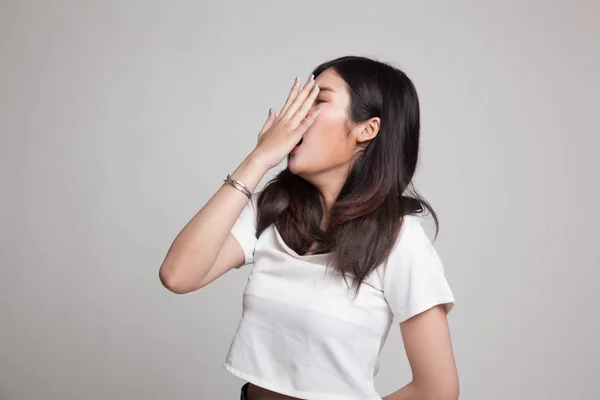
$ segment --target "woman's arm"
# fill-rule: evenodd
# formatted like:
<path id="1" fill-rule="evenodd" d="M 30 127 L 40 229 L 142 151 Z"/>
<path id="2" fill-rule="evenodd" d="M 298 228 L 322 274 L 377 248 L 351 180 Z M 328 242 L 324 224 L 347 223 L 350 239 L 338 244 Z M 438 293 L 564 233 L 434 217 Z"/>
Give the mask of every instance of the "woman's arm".
<path id="1" fill-rule="evenodd" d="M 183 294 L 196 290 L 204 285 L 207 280 L 214 280 L 216 276 L 210 276 L 209 271 L 214 264 L 234 224 L 249 200 L 244 194 L 230 184 L 223 184 L 211 198 L 186 225 L 177 236 L 168 251 L 159 271 L 159 276 L 163 285 L 174 293 Z M 248 189 L 252 193 L 269 168 L 256 156 L 251 153 L 231 175 L 232 179 L 241 181 Z M 226 263 L 232 265 L 220 265 L 219 275 L 243 262 L 241 247 L 237 257 L 227 255 Z"/>
<path id="2" fill-rule="evenodd" d="M 188 223 L 178 235 L 171 246 L 160 268 L 159 277 L 164 286 L 176 293 L 188 293 L 215 279 L 227 270 L 242 265 L 242 250 L 230 235 L 233 227 L 249 200 L 233 186 L 227 184 L 222 186 Z M 278 117 L 270 108 L 268 118 L 258 135 L 256 148 L 231 175 L 232 179 L 240 180 L 252 194 L 260 181 L 269 169 L 278 165 L 284 160 L 314 122 L 319 114 L 319 107 L 308 115 L 319 92 L 318 86 L 312 77 L 300 91 L 301 83 L 297 78 Z M 223 249 L 228 252 L 219 258 L 221 250 L 226 245 L 238 250 L 235 254 L 229 254 L 228 248 Z M 216 261 L 218 266 L 211 272 Z"/>
<path id="3" fill-rule="evenodd" d="M 452 346 L 446 312 L 444 305 L 438 305 L 401 323 L 400 328 L 408 360 L 412 371 L 413 379 L 409 384 L 385 397 L 384 400 L 457 400 L 459 396 L 459 381 Z"/>

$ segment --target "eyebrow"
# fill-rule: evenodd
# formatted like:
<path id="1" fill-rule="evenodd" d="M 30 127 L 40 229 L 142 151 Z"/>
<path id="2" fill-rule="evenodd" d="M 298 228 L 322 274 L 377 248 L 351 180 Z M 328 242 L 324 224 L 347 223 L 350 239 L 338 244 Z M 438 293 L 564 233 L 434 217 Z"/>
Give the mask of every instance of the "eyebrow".
<path id="1" fill-rule="evenodd" d="M 324 86 L 323 87 L 319 85 L 319 91 L 321 92 L 325 91 L 329 91 L 335 93 L 335 92 L 332 88 Z"/>

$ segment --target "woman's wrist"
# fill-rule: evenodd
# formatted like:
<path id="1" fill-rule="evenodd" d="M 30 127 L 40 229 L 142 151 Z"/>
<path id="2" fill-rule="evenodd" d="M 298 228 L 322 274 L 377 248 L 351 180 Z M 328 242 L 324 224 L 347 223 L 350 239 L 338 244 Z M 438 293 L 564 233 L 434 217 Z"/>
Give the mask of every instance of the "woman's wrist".
<path id="1" fill-rule="evenodd" d="M 248 155 L 244 161 L 245 162 L 250 165 L 254 168 L 258 168 L 260 170 L 264 170 L 264 176 L 268 170 L 272 168 L 272 166 L 268 165 L 268 163 L 263 160 L 263 158 L 260 153 L 253 151 Z"/>
<path id="2" fill-rule="evenodd" d="M 232 179 L 240 181 L 253 195 L 256 188 L 261 180 L 269 169 L 267 166 L 258 155 L 252 153 L 244 159 L 240 165 L 236 168 L 234 172 L 230 174 Z"/>

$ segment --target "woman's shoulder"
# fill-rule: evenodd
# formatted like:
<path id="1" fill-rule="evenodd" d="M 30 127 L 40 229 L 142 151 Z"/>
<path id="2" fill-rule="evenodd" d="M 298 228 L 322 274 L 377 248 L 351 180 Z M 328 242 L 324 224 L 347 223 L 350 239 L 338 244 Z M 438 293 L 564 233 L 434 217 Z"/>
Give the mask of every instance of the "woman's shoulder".
<path id="1" fill-rule="evenodd" d="M 426 219 L 426 215 L 422 213 L 417 214 L 408 214 L 402 217 L 402 223 L 395 245 L 398 246 L 404 241 L 417 238 L 422 239 L 422 235 L 426 235 L 424 230 L 423 225 Z"/>
<path id="2" fill-rule="evenodd" d="M 378 274 L 382 277 L 389 264 L 396 264 L 411 257 L 416 253 L 422 252 L 425 250 L 429 252 L 429 246 L 432 246 L 428 236 L 423 227 L 423 221 L 426 219 L 424 214 L 408 214 L 403 216 L 400 228 L 394 243 L 386 260 L 378 267 Z"/>
<path id="3" fill-rule="evenodd" d="M 388 258 L 388 262 L 401 263 L 411 259 L 423 259 L 437 256 L 436 251 L 430 238 L 430 234 L 427 233 L 426 228 L 429 224 L 425 214 L 409 214 L 404 216 L 401 227 L 392 249 Z"/>

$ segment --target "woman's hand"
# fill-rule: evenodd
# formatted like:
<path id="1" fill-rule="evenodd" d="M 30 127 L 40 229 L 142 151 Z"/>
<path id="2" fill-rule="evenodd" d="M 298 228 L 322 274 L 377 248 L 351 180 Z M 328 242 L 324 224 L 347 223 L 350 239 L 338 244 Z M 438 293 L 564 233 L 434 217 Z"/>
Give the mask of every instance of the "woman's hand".
<path id="1" fill-rule="evenodd" d="M 308 81 L 300 91 L 300 82 L 296 79 L 288 97 L 278 116 L 273 111 L 269 110 L 269 116 L 258 136 L 258 142 L 253 154 L 266 164 L 269 169 L 279 165 L 297 144 L 318 116 L 320 109 L 319 105 L 311 115 L 307 116 L 319 92 L 318 87 L 312 74 Z"/>

